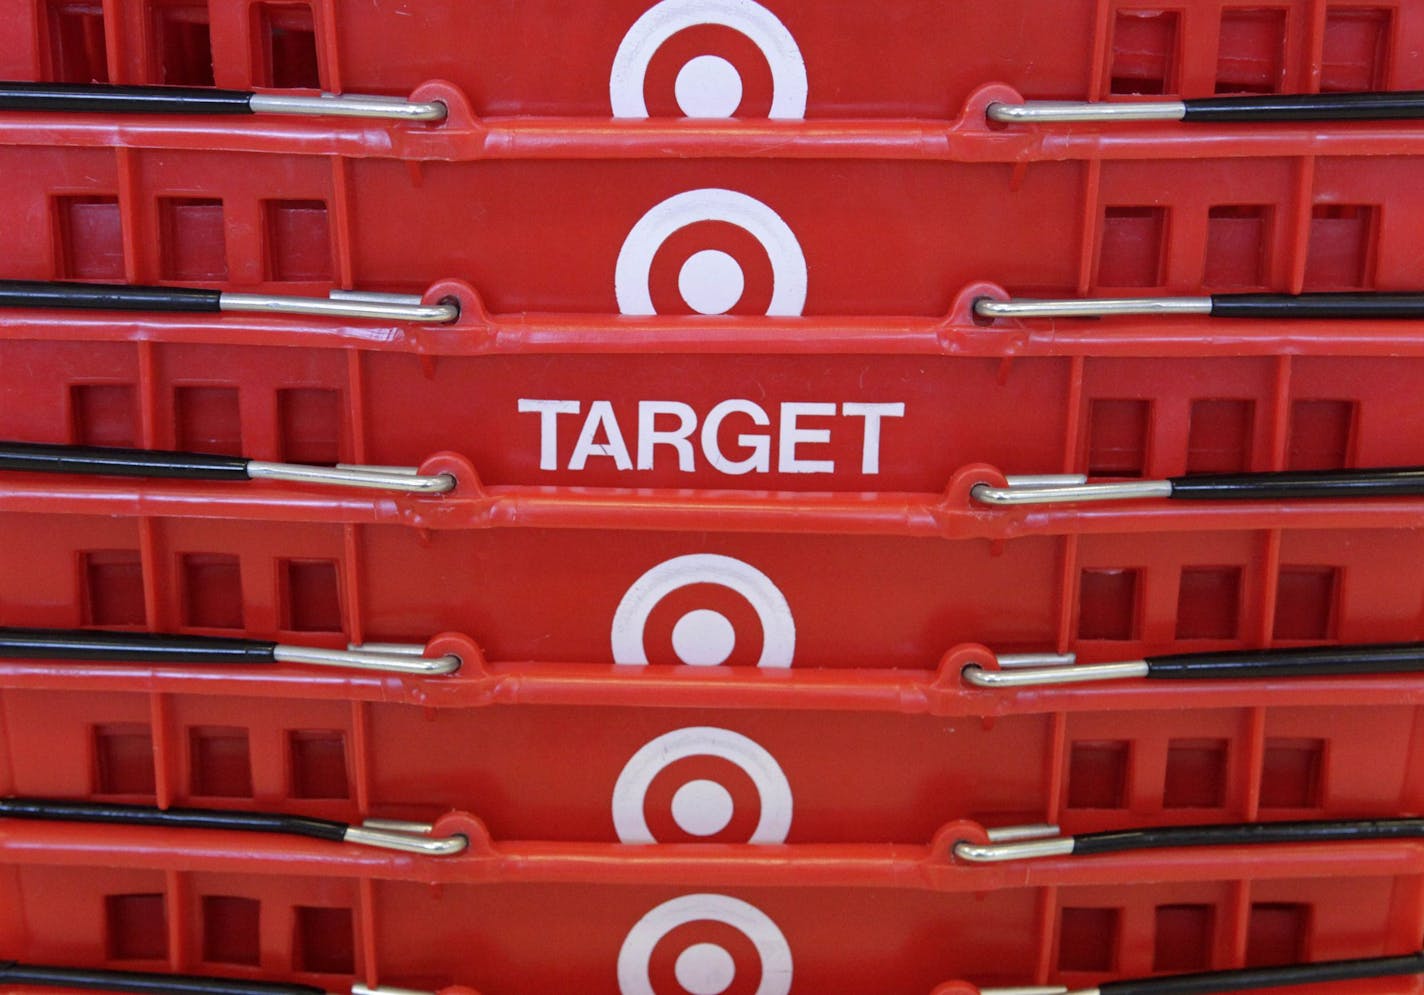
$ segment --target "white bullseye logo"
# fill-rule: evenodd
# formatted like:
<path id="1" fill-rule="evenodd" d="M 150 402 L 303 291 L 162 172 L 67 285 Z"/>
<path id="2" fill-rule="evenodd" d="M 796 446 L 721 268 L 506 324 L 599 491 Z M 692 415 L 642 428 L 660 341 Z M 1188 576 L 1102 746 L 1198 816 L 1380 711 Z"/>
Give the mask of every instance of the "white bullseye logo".
<path id="1" fill-rule="evenodd" d="M 795 646 L 795 623 L 784 595 L 765 574 L 741 560 L 714 554 L 693 554 L 670 559 L 645 572 L 626 592 L 615 611 L 611 634 L 612 653 L 615 664 L 649 664 L 645 641 L 650 616 L 660 602 L 674 592 L 690 586 L 706 584 L 726 588 L 745 599 L 757 616 L 762 632 L 762 651 L 756 665 L 765 668 L 784 668 L 792 665 Z M 671 637 L 673 651 L 680 662 L 693 666 L 715 666 L 724 663 L 735 649 L 737 636 L 733 624 L 724 614 L 706 607 L 690 610 L 673 625 Z"/>
<path id="2" fill-rule="evenodd" d="M 780 216 L 759 200 L 739 192 L 714 187 L 677 194 L 653 207 L 636 223 L 623 243 L 616 263 L 615 288 L 619 310 L 626 315 L 654 315 L 658 313 L 652 297 L 652 270 L 655 257 L 671 236 L 685 228 L 705 222 L 722 222 L 749 234 L 766 253 L 772 272 L 771 296 L 765 313 L 770 316 L 798 316 L 804 310 L 808 279 L 806 258 L 794 233 Z M 747 284 L 742 262 L 720 249 L 705 249 L 691 254 L 682 264 L 677 277 L 678 292 L 689 308 L 702 315 L 725 314 L 740 302 Z"/>
<path id="3" fill-rule="evenodd" d="M 617 779 L 612 796 L 612 815 L 617 836 L 622 843 L 641 844 L 658 842 L 644 813 L 650 789 L 655 779 L 678 762 L 692 757 L 710 757 L 728 762 L 745 774 L 755 787 L 760 807 L 759 819 L 746 843 L 784 843 L 791 825 L 793 809 L 792 789 L 780 765 L 768 751 L 741 733 L 713 727 L 690 727 L 664 734 L 647 743 L 630 758 Z M 715 837 L 732 822 L 736 810 L 735 798 L 725 785 L 701 777 L 682 784 L 672 796 L 671 817 L 679 829 L 693 837 Z"/>
<path id="4" fill-rule="evenodd" d="M 657 995 L 651 977 L 651 965 L 655 947 L 675 930 L 703 921 L 730 927 L 750 941 L 760 961 L 760 981 L 754 995 L 787 995 L 791 988 L 793 965 L 789 944 L 775 922 L 755 906 L 729 896 L 710 894 L 692 894 L 667 901 L 650 911 L 631 929 L 620 950 L 617 969 L 620 992 L 624 995 Z M 732 953 L 718 943 L 702 942 L 688 944 L 674 960 L 673 974 L 678 986 L 691 995 L 720 995 L 733 985 L 740 967 Z"/>
<path id="5" fill-rule="evenodd" d="M 615 118 L 649 118 L 645 92 L 650 66 L 657 52 L 674 36 L 688 29 L 710 26 L 728 29 L 746 38 L 761 53 L 771 74 L 772 90 L 768 116 L 772 119 L 799 119 L 805 116 L 808 87 L 805 63 L 796 41 L 779 18 L 753 0 L 663 0 L 644 13 L 629 30 L 616 53 L 610 77 L 610 101 Z M 676 75 L 674 94 L 679 109 L 689 118 L 731 118 L 742 104 L 744 89 L 742 74 L 729 60 L 714 54 L 700 54 L 686 61 Z"/>

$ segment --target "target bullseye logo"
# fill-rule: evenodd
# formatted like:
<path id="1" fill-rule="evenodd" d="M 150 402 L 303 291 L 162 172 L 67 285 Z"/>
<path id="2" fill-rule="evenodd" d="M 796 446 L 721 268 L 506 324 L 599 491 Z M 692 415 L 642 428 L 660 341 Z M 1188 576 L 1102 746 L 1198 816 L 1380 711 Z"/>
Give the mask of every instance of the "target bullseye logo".
<path id="1" fill-rule="evenodd" d="M 744 193 L 720 188 L 704 188 L 677 194 L 654 206 L 632 227 L 621 248 L 615 268 L 615 291 L 620 312 L 629 315 L 651 315 L 672 313 L 725 314 L 733 311 L 778 316 L 799 316 L 805 307 L 808 279 L 806 258 L 797 237 L 784 220 L 766 204 Z"/>
<path id="2" fill-rule="evenodd" d="M 738 626 L 728 614 L 734 615 L 743 628 L 754 618 L 762 644 L 755 665 L 766 668 L 791 667 L 795 648 L 795 625 L 788 601 L 767 575 L 741 560 L 717 554 L 690 554 L 662 562 L 639 577 L 623 596 L 615 612 L 611 630 L 611 648 L 615 664 L 649 664 L 648 643 L 654 619 L 665 604 L 681 611 L 667 638 L 676 661 L 690 666 L 717 666 L 731 660 L 739 644 Z M 720 610 L 702 605 L 687 605 L 683 611 L 684 595 L 717 597 Z"/>
<path id="3" fill-rule="evenodd" d="M 759 995 L 787 995 L 792 985 L 793 963 L 789 945 L 775 921 L 750 903 L 729 896 L 713 894 L 693 894 L 675 898 L 652 909 L 630 931 L 619 952 L 617 969 L 620 992 L 624 995 L 660 995 L 679 991 L 695 995 L 720 995 L 733 987 Z"/>
<path id="4" fill-rule="evenodd" d="M 764 116 L 774 119 L 799 119 L 805 116 L 808 88 L 806 67 L 798 44 L 783 23 L 765 7 L 750 0 L 664 0 L 647 10 L 630 28 L 616 52 L 610 77 L 610 101 L 615 118 L 648 118 L 650 92 L 657 116 L 684 115 L 691 118 L 720 118 Z"/>
<path id="5" fill-rule="evenodd" d="M 793 817 L 793 795 L 784 771 L 769 752 L 749 737 L 726 729 L 711 727 L 689 727 L 666 733 L 645 744 L 627 761 L 616 782 L 612 796 L 612 816 L 619 841 L 632 844 L 701 840 L 721 842 L 784 843 Z M 650 824 L 649 809 L 654 805 L 663 809 L 663 835 Z M 680 834 L 684 840 L 669 839 L 667 830 Z"/>

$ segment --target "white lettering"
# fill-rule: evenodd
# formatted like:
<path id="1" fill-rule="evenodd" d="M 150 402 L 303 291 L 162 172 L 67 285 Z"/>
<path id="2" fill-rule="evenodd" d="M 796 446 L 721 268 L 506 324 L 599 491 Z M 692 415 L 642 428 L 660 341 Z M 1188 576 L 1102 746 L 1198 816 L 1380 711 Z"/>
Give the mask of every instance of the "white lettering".
<path id="1" fill-rule="evenodd" d="M 831 435 L 830 429 L 803 429 L 798 426 L 798 419 L 803 416 L 820 417 L 836 415 L 836 405 L 829 403 L 812 403 L 786 402 L 781 405 L 781 419 L 778 470 L 784 473 L 830 473 L 834 471 L 834 462 L 829 460 L 807 460 L 798 458 L 796 452 L 797 446 L 829 443 Z"/>
<path id="2" fill-rule="evenodd" d="M 765 410 L 753 402 L 743 399 L 734 399 L 720 402 L 708 414 L 702 428 L 701 437 L 703 451 L 712 467 L 721 472 L 731 475 L 741 475 L 751 472 L 767 473 L 770 468 L 770 436 L 744 434 L 737 436 L 737 444 L 751 449 L 751 455 L 740 461 L 729 460 L 721 450 L 718 435 L 723 421 L 729 414 L 738 413 L 748 415 L 756 426 L 769 426 L 770 420 Z"/>
<path id="3" fill-rule="evenodd" d="M 540 416 L 540 458 L 539 469 L 544 470 L 556 470 L 558 465 L 557 450 L 557 418 L 559 414 L 577 414 L 580 409 L 579 401 L 567 400 L 518 399 L 518 412 L 523 413 L 537 412 Z"/>
<path id="4" fill-rule="evenodd" d="M 845 402 L 842 406 L 842 413 L 848 417 L 861 417 L 865 418 L 861 470 L 863 474 L 872 475 L 879 473 L 881 428 L 882 419 L 888 417 L 905 417 L 905 403 L 871 403 Z"/>
<path id="5" fill-rule="evenodd" d="M 672 446 L 677 451 L 678 465 L 680 472 L 694 472 L 694 452 L 689 437 L 696 430 L 697 416 L 691 406 L 683 402 L 671 401 L 640 401 L 638 409 L 637 469 L 642 470 L 654 469 L 654 447 L 660 444 Z M 671 430 L 660 430 L 656 428 L 657 415 L 672 415 L 678 418 L 678 428 Z"/>
<path id="6" fill-rule="evenodd" d="M 574 448 L 568 467 L 571 471 L 584 470 L 589 457 L 600 456 L 613 458 L 616 469 L 627 470 L 632 469 L 632 462 L 609 400 L 600 400 L 592 402 L 589 412 Z M 608 441 L 602 444 L 593 442 L 601 427 Z"/>

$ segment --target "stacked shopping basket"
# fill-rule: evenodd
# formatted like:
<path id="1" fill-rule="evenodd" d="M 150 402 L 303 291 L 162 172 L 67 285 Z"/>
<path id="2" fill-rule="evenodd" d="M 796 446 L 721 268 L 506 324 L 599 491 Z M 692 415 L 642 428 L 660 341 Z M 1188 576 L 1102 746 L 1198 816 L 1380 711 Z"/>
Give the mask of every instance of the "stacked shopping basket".
<path id="1" fill-rule="evenodd" d="M 1132 995 L 1263 990 L 1419 993 L 1424 954 L 1424 484 L 1424 377 L 1423 126 L 1424 32 L 1424 7 L 1408 0 L 895 0 L 887 5 L 823 0 L 426 0 L 14 0 L 0 52 L 0 373 L 0 986 L 226 995 L 368 992 L 1013 995 L 1087 990 Z"/>

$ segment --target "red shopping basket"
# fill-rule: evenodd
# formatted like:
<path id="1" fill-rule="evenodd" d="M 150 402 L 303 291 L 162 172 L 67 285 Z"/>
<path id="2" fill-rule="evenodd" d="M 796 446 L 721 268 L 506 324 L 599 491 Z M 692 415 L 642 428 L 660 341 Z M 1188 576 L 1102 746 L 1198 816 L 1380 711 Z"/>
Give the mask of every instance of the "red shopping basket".
<path id="1" fill-rule="evenodd" d="M 1424 26 L 1408 4 L 1346 1 L 1321 7 L 1299 0 L 1264 9 L 1213 0 L 1193 0 L 1166 11 L 1136 2 L 1016 3 L 952 10 L 922 1 L 885 12 L 847 3 L 710 3 L 700 0 L 608 4 L 573 22 L 556 3 L 445 5 L 412 17 L 395 4 L 253 3 L 230 7 L 200 3 L 146 4 L 121 11 L 45 3 L 16 3 L 13 31 L 0 51 L 0 77 L 11 79 L 265 89 L 263 95 L 317 89 L 407 94 L 433 76 L 451 80 L 480 115 L 553 117 L 569 129 L 573 118 L 693 117 L 785 121 L 807 118 L 948 118 L 956 115 L 976 88 L 990 82 L 1022 85 L 1038 98 L 1243 94 L 1394 89 L 1417 86 L 1422 73 L 1416 45 Z"/>
<path id="2" fill-rule="evenodd" d="M 988 656 L 981 648 L 960 647 L 938 671 L 757 674 L 630 673 L 606 666 L 465 661 L 455 676 L 395 677 L 288 664 L 223 666 L 177 661 L 94 662 L 77 648 L 67 662 L 8 660 L 0 666 L 0 795 L 47 796 L 111 803 L 275 808 L 288 813 L 353 821 L 361 814 L 430 821 L 448 809 L 477 808 L 495 838 L 637 843 L 926 842 L 947 819 L 966 816 L 994 826 L 1052 822 L 1074 832 L 1116 828 L 1135 821 L 1157 824 L 1385 816 L 1424 811 L 1418 728 L 1424 691 L 1417 676 L 1272 676 L 1251 680 L 1123 680 L 1097 689 L 977 689 L 963 679 L 963 667 Z M 0 629 L 5 657 L 15 657 L 15 630 Z"/>
<path id="3" fill-rule="evenodd" d="M 927 992 L 947 980 L 968 979 L 984 987 L 1051 980 L 1072 986 L 1170 972 L 1389 956 L 1417 951 L 1421 922 L 1419 847 L 1410 841 L 1240 845 L 1053 858 L 1024 865 L 976 865 L 951 856 L 957 839 L 983 838 L 984 830 L 968 822 L 947 826 L 932 847 L 839 846 L 643 848 L 589 844 L 491 843 L 471 816 L 451 814 L 432 827 L 437 837 L 462 832 L 471 840 L 465 853 L 443 857 L 388 853 L 342 843 L 212 829 L 172 829 L 5 820 L 0 842 L 5 868 L 0 881 L 11 914 L 0 928 L 0 950 L 29 963 L 291 977 L 335 988 L 349 979 L 434 989 L 456 980 L 488 992 L 573 988 L 593 992 L 679 991 L 680 980 L 715 961 L 739 990 Z M 1351 991 L 1408 991 L 1393 985 Z"/>
<path id="4" fill-rule="evenodd" d="M 456 325 L 412 327 L 227 315 L 219 319 L 32 311 L 0 313 L 0 440 L 204 451 L 302 463 L 416 464 L 445 449 L 466 455 L 487 485 L 937 492 L 966 464 L 988 461 L 1009 474 L 1084 472 L 1106 477 L 1159 477 L 1190 473 L 1424 464 L 1424 444 L 1414 418 L 1424 340 L 1413 321 L 1262 321 L 1202 317 L 1060 322 L 973 321 L 970 291 L 956 320 L 781 321 L 733 327 L 654 318 L 636 330 L 607 319 L 483 319 L 468 304 Z"/>
<path id="5" fill-rule="evenodd" d="M 56 146 L 0 146 L 0 170 L 44 181 L 10 186 L 0 198 L 0 219 L 14 235 L 1 275 L 13 278 L 180 284 L 292 293 L 339 286 L 421 293 L 442 278 L 468 279 L 492 311 L 761 316 L 946 315 L 966 286 L 992 279 L 1019 295 L 1165 295 L 1210 291 L 1401 290 L 1420 286 L 1410 218 L 1424 209 L 1414 178 L 1417 157 L 1264 157 L 1245 170 L 1197 145 L 1188 161 L 886 162 L 708 160 L 404 163 L 399 161 Z"/>
<path id="6" fill-rule="evenodd" d="M 1116 659 L 1164 649 L 1226 649 L 1288 641 L 1379 643 L 1420 638 L 1415 592 L 1398 583 L 1420 558 L 1417 498 L 1236 501 L 1137 501 L 1116 510 L 1097 505 L 1021 509 L 979 505 L 970 492 L 993 471 L 968 469 L 946 497 L 782 495 L 778 500 L 665 492 L 566 493 L 553 489 L 480 489 L 457 460 L 431 463 L 463 480 L 450 495 L 422 497 L 339 495 L 330 488 L 211 481 L 78 484 L 51 476 L 13 476 L 0 496 L 6 549 L 31 567 L 0 577 L 8 624 L 69 628 L 92 624 L 251 635 L 325 633 L 328 640 L 421 642 L 446 630 L 477 639 L 490 659 L 829 667 L 926 667 L 959 642 L 982 642 L 1002 652 L 1078 649 L 1089 659 Z"/>

